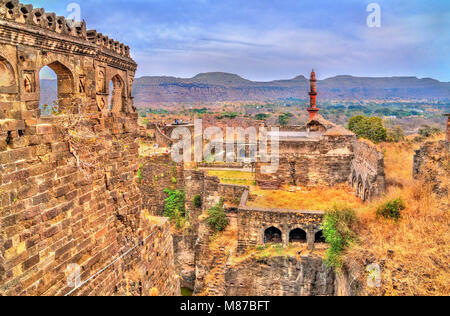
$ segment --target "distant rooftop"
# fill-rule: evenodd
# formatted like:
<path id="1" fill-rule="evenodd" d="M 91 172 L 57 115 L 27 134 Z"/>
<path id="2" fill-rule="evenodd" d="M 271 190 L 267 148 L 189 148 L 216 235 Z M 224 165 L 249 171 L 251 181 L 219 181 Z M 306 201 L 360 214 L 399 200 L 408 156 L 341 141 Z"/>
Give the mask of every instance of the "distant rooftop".
<path id="1" fill-rule="evenodd" d="M 322 137 L 323 133 L 316 132 L 298 131 L 269 131 L 267 134 L 272 137 L 273 136 L 278 136 L 279 140 L 299 140 L 312 139 Z"/>

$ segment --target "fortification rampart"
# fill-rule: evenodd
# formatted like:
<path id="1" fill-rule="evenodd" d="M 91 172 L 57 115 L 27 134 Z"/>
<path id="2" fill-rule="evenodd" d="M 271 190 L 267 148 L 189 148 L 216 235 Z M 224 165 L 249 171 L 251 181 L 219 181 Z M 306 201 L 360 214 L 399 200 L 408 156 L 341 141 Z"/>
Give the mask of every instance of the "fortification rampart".
<path id="1" fill-rule="evenodd" d="M 163 273 L 174 270 L 171 258 L 172 244 L 168 224 L 161 222 L 153 223 L 141 211 L 141 196 L 137 186 L 138 156 L 138 128 L 131 90 L 137 64 L 129 57 L 129 48 L 93 31 L 86 31 L 85 24 L 73 24 L 65 19 L 18 2 L 0 0 L 0 240 L 0 295 L 122 295 L 126 294 L 147 295 L 154 286 L 160 294 L 178 294 L 177 281 Z M 51 117 L 41 117 L 39 72 L 46 65 L 56 73 L 58 89 L 58 115 Z M 113 82 L 113 90 L 109 91 L 109 82 Z"/>
<path id="2" fill-rule="evenodd" d="M 413 175 L 414 179 L 425 181 L 425 183 L 432 186 L 433 192 L 440 196 L 443 202 L 448 200 L 450 189 L 450 142 L 444 141 L 437 142 L 426 142 L 420 149 L 416 151 L 414 158 Z"/>
<path id="3" fill-rule="evenodd" d="M 158 154 L 156 155 L 142 157 L 139 159 L 140 167 L 139 188 L 142 194 L 143 208 L 148 210 L 151 215 L 158 216 L 163 216 L 165 200 L 168 196 L 165 192 L 165 189 L 175 190 L 174 189 L 184 190 L 184 165 L 173 162 L 170 154 Z"/>

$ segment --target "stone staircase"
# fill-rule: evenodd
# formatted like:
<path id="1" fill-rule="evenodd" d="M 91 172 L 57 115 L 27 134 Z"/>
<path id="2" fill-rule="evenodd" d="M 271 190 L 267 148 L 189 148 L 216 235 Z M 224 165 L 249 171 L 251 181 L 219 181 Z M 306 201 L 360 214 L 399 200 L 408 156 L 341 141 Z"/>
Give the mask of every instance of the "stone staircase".
<path id="1" fill-rule="evenodd" d="M 205 288 L 204 293 L 207 296 L 224 296 L 226 291 L 225 284 L 225 275 L 227 260 L 226 252 L 225 247 L 220 247 L 218 250 L 211 253 L 212 260 L 211 269 L 208 275 L 208 279 L 212 279 L 214 281 L 211 283 L 205 284 Z"/>

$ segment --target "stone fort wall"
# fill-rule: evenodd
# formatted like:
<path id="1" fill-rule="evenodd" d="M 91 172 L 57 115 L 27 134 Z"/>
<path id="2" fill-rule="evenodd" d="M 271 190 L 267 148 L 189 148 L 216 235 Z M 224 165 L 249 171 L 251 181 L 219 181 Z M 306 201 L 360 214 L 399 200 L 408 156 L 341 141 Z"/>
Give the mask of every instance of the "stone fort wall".
<path id="1" fill-rule="evenodd" d="M 299 260 L 291 257 L 278 257 L 258 259 L 253 257 L 235 265 L 227 265 L 225 273 L 225 295 L 230 296 L 333 296 L 335 293 L 335 274 L 332 269 L 328 269 L 324 263 L 322 258 L 309 256 L 301 256 Z"/>
<path id="2" fill-rule="evenodd" d="M 165 193 L 165 189 L 184 189 L 184 164 L 177 164 L 172 161 L 170 154 L 160 154 L 147 157 L 142 157 L 139 159 L 140 167 L 139 165 L 140 171 L 139 188 L 142 194 L 143 208 L 148 210 L 151 215 L 158 216 L 163 216 L 164 210 L 164 200 L 169 196 Z"/>
<path id="3" fill-rule="evenodd" d="M 383 154 L 374 147 L 362 141 L 356 140 L 355 136 L 347 135 L 336 136 L 332 135 L 325 135 L 324 137 L 307 139 L 299 141 L 280 141 L 280 151 L 279 166 L 276 173 L 264 174 L 261 168 L 270 164 L 256 162 L 256 181 L 262 188 L 275 189 L 284 185 L 290 185 L 323 187 L 349 184 L 354 188 L 356 196 L 365 201 L 383 194 L 386 190 Z"/>
<path id="4" fill-rule="evenodd" d="M 384 194 L 386 190 L 386 184 L 384 166 L 384 157 L 382 153 L 377 150 L 374 146 L 361 141 L 355 141 L 353 145 L 354 158 L 351 163 L 350 183 L 354 189 L 356 195 L 364 201 L 369 200 L 374 197 Z"/>
<path id="5" fill-rule="evenodd" d="M 170 259 L 172 246 L 168 224 L 147 219 L 141 212 L 141 195 L 137 187 L 138 155 L 138 135 L 137 114 L 133 106 L 131 90 L 137 65 L 130 57 L 128 47 L 94 31 L 87 31 L 84 23 L 73 24 L 63 18 L 14 0 L 0 0 L 0 116 L 0 295 L 122 295 L 127 294 L 148 295 L 148 289 L 155 287 L 160 294 L 169 295 L 178 294 L 177 281 L 164 274 L 174 270 Z M 52 117 L 41 117 L 40 104 L 39 70 L 47 65 L 57 74 L 59 107 L 63 115 Z M 67 280 L 74 273 L 73 266 L 80 268 L 82 285 L 78 288 L 67 286 Z M 85 132 L 85 136 L 69 134 L 71 130 Z M 114 89 L 110 92 L 108 82 L 113 82 Z M 65 125 L 66 118 L 77 118 Z M 87 142 L 88 146 L 78 147 Z"/>
<path id="6" fill-rule="evenodd" d="M 306 232 L 308 248 L 312 249 L 315 239 L 315 234 L 321 231 L 321 226 L 325 212 L 317 211 L 284 210 L 278 209 L 261 209 L 244 207 L 240 207 L 238 211 L 238 215 L 237 219 L 238 223 L 238 254 L 243 254 L 246 250 L 265 244 L 264 235 L 267 228 L 275 227 L 281 231 L 282 245 L 285 247 L 289 245 L 289 236 L 291 231 L 295 229 L 300 229 Z"/>
<path id="7" fill-rule="evenodd" d="M 421 180 L 432 186 L 432 190 L 440 197 L 442 201 L 448 201 L 450 189 L 450 142 L 446 141 L 441 141 L 437 142 L 427 142 L 418 150 L 416 152 L 414 157 L 413 174 L 414 179 Z"/>
<path id="8" fill-rule="evenodd" d="M 296 141 L 280 141 L 279 150 L 280 154 L 279 163 L 279 167 L 276 173 L 270 174 L 264 174 L 261 170 L 262 167 L 269 164 L 257 162 L 256 167 L 257 184 L 264 187 L 266 183 L 277 183 L 277 186 L 288 185 L 311 186 L 332 186 L 348 182 L 348 176 L 350 172 L 353 155 L 351 151 L 351 144 L 355 140 L 354 136 L 342 136 L 338 137 L 324 136 L 325 137 L 307 139 Z"/>

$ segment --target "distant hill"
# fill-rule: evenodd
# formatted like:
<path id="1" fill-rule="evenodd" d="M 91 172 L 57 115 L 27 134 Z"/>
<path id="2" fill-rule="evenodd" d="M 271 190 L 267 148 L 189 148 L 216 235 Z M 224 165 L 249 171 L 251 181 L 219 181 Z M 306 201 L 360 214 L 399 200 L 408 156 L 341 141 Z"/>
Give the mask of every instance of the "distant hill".
<path id="1" fill-rule="evenodd" d="M 40 93 L 41 91 L 40 100 L 40 106 L 46 104 L 50 106 L 54 104 L 53 103 L 57 98 L 57 84 L 56 80 L 48 79 L 42 79 L 40 82 Z"/>
<path id="2" fill-rule="evenodd" d="M 157 105 L 161 103 L 184 102 L 244 101 L 271 100 L 292 98 L 303 99 L 308 98 L 309 80 L 302 75 L 289 80 L 282 80 L 267 82 L 253 82 L 234 74 L 222 73 L 204 73 L 188 79 L 171 77 L 144 77 L 135 79 L 134 93 L 136 106 Z M 345 76 L 338 76 L 318 81 L 319 98 L 323 100 L 356 100 L 370 99 L 391 100 L 395 99 L 412 100 L 450 100 L 450 83 L 444 83 L 430 78 L 420 79 L 413 77 L 397 77 L 377 78 Z"/>
<path id="3" fill-rule="evenodd" d="M 148 106 L 157 107 L 165 103 L 185 102 L 192 103 L 224 101 L 261 101 L 293 98 L 298 99 L 308 99 L 309 81 L 305 76 L 298 76 L 292 79 L 267 82 L 258 82 L 247 80 L 235 74 L 215 72 L 199 74 L 192 78 L 160 77 L 143 77 L 135 79 L 133 94 L 135 98 L 135 105 L 139 107 Z M 450 83 L 440 82 L 430 78 L 419 79 L 415 77 L 393 77 L 379 78 L 344 76 L 338 76 L 318 81 L 319 100 L 341 100 L 345 101 L 364 100 L 429 100 L 450 101 Z M 41 90 L 45 99 L 47 95 L 54 93 L 54 81 L 44 80 Z"/>

